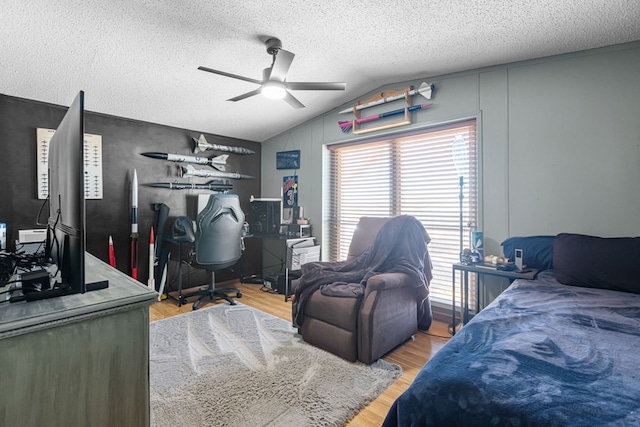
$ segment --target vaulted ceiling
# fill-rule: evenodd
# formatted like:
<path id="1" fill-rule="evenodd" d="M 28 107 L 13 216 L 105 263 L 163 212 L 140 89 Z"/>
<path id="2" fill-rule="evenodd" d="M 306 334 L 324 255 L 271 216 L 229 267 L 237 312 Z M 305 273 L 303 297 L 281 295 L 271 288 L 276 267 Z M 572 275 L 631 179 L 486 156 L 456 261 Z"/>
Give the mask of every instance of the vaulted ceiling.
<path id="1" fill-rule="evenodd" d="M 640 40 L 640 2 L 636 0 L 356 0 L 350 1 L 154 0 L 11 0 L 3 2 L 0 17 L 0 93 L 67 106 L 81 88 L 86 91 L 86 108 L 95 112 L 261 142 L 383 85 L 481 67 Z M 262 70 L 273 62 L 263 43 L 267 37 L 277 37 L 295 57 L 287 74 L 287 81 L 324 82 L 346 82 L 346 91 L 291 91 L 307 107 L 296 109 L 281 100 L 270 100 L 258 95 L 234 103 L 226 100 L 258 88 L 257 84 L 197 70 L 203 66 L 262 81 Z"/>

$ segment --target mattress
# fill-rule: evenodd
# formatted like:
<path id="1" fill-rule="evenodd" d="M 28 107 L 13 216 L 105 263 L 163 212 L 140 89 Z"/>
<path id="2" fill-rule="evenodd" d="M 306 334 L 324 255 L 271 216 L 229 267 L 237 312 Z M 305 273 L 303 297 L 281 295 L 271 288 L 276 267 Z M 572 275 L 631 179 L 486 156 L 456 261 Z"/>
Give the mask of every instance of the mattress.
<path id="1" fill-rule="evenodd" d="M 556 280 L 551 269 L 540 273 L 536 280 L 518 280 L 466 325 L 424 366 L 413 383 L 393 404 L 383 426 L 563 426 L 640 425 L 640 294 L 563 285 Z"/>

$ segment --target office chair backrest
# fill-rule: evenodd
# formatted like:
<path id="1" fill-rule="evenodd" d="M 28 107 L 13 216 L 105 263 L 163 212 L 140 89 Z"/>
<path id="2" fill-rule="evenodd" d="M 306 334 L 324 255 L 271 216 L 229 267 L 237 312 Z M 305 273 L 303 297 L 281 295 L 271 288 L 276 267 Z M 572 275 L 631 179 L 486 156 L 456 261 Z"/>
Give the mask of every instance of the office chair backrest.
<path id="1" fill-rule="evenodd" d="M 242 232 L 245 216 L 241 209 L 238 196 L 234 194 L 215 194 L 210 196 L 207 206 L 196 216 L 196 239 L 195 243 L 196 263 L 202 265 L 217 268 L 225 268 L 233 265 L 240 259 L 242 252 Z"/>

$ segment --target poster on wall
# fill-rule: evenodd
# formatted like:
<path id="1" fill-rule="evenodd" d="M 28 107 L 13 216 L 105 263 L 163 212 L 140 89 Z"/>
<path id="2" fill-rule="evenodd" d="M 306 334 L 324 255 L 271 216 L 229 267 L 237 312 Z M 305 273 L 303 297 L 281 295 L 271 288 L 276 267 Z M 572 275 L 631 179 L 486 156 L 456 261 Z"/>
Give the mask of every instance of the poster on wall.
<path id="1" fill-rule="evenodd" d="M 102 135 L 84 134 L 84 147 L 85 199 L 103 199 L 102 155 Z M 37 167 L 38 199 L 46 199 L 48 195 L 48 150 L 50 141 L 55 133 L 54 129 L 37 128 Z"/>
<path id="2" fill-rule="evenodd" d="M 276 169 L 296 169 L 300 168 L 300 150 L 294 150 L 290 151 L 276 152 Z"/>
<path id="3" fill-rule="evenodd" d="M 291 208 L 298 205 L 298 179 L 297 175 L 295 176 L 287 176 L 283 177 L 283 203 L 282 205 L 283 209 Z"/>

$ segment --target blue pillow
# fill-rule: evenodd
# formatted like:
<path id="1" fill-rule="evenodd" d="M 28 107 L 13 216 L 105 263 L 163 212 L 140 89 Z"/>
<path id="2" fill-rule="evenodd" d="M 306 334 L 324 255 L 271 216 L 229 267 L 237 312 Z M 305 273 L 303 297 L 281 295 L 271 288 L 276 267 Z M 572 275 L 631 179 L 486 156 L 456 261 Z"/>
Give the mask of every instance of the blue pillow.
<path id="1" fill-rule="evenodd" d="M 511 237 L 502 242 L 504 256 L 509 258 L 512 263 L 515 259 L 515 249 L 523 249 L 523 264 L 530 268 L 534 268 L 542 270 L 551 269 L 553 265 L 553 246 L 556 236 L 529 236 L 525 237 Z"/>

